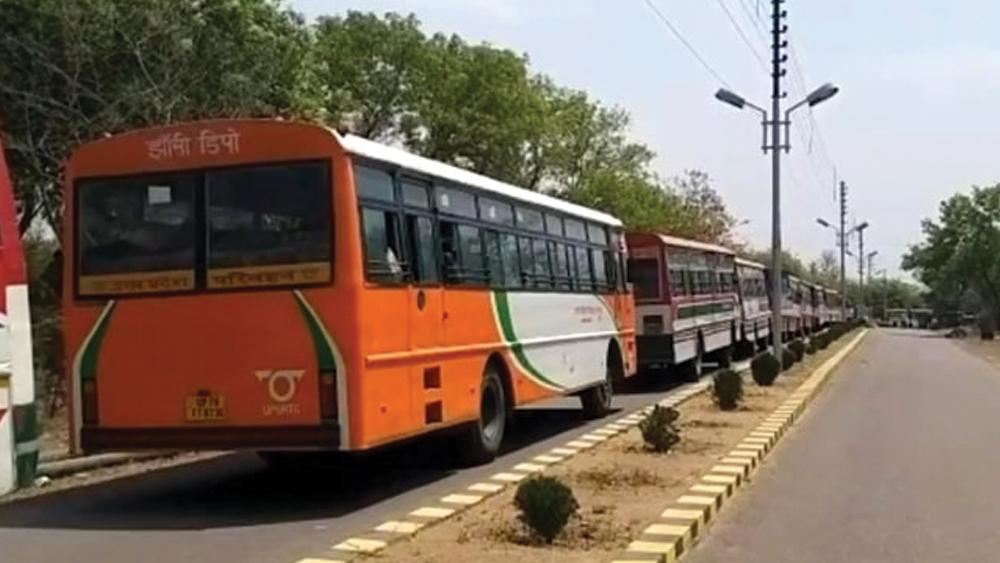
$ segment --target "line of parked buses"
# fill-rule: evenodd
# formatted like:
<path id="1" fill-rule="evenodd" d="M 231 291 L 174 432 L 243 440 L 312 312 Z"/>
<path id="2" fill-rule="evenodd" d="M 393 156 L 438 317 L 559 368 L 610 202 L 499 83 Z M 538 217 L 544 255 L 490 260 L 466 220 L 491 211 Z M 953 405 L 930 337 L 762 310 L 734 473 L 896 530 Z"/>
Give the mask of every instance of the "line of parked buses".
<path id="1" fill-rule="evenodd" d="M 562 395 L 579 395 L 586 415 L 600 417 L 611 411 L 614 384 L 641 371 L 699 377 L 704 361 L 724 366 L 761 348 L 770 334 L 769 270 L 724 248 L 655 233 L 627 232 L 617 217 L 321 125 L 270 120 L 219 120 L 176 124 L 107 136 L 76 149 L 66 167 L 64 318 L 75 449 L 91 452 L 146 449 L 253 450 L 272 461 L 298 450 L 365 450 L 443 430 L 454 431 L 470 461 L 487 461 L 496 455 L 515 407 Z M 783 273 L 782 330 L 786 338 L 812 332 L 844 318 L 838 293 Z"/>

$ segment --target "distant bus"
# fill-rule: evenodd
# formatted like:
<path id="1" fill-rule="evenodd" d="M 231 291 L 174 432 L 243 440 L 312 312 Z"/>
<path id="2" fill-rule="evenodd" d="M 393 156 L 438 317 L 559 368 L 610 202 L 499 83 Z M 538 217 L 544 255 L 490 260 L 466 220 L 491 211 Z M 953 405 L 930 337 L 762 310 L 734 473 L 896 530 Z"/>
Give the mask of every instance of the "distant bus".
<path id="1" fill-rule="evenodd" d="M 628 232 L 625 237 L 628 245 L 630 279 L 636 304 L 638 361 L 641 370 L 658 371 L 677 366 L 686 380 L 701 377 L 705 360 L 727 368 L 731 363 L 739 313 L 734 252 L 723 247 L 654 233 Z"/>
<path id="2" fill-rule="evenodd" d="M 363 450 L 447 428 L 459 431 L 470 462 L 494 458 L 514 407 L 560 395 L 578 395 L 588 416 L 603 416 L 611 407 L 612 383 L 635 372 L 634 309 L 625 276 L 626 252 L 621 221 L 611 216 L 319 125 L 268 120 L 215 120 L 134 131 L 85 144 L 72 155 L 66 169 L 65 270 L 65 326 L 67 357 L 72 359 L 73 419 L 80 449 L 87 452 L 146 449 L 254 450 L 273 460 L 294 449 Z"/>
<path id="3" fill-rule="evenodd" d="M 771 311 L 766 284 L 766 269 L 764 265 L 737 257 L 735 260 L 741 309 L 740 314 L 740 328 L 738 338 L 739 346 L 743 348 L 743 356 L 749 355 L 766 346 L 770 338 L 771 316 Z"/>
<path id="4" fill-rule="evenodd" d="M 820 286 L 803 280 L 801 283 L 802 293 L 802 301 L 803 335 L 811 334 L 819 329 L 821 312 L 821 295 Z"/>

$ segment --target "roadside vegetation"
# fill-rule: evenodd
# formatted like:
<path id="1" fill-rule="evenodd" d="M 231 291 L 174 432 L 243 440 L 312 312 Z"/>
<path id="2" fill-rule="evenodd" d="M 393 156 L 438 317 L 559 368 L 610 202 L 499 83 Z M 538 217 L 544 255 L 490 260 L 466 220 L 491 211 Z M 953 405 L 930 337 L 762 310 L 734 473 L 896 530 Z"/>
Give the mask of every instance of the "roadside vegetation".
<path id="1" fill-rule="evenodd" d="M 725 369 L 717 374 L 710 389 L 673 408 L 656 407 L 640 425 L 546 469 L 461 514 L 420 532 L 413 540 L 392 544 L 378 557 L 403 563 L 472 558 L 487 563 L 516 560 L 520 563 L 604 563 L 615 556 L 668 505 L 698 481 L 700 477 L 786 399 L 815 369 L 850 340 L 844 337 L 859 325 L 850 323 L 824 333 L 828 346 L 808 355 L 790 369 L 779 373 L 774 356 L 764 353 L 754 359 L 759 374 L 744 383 L 741 374 Z M 770 379 L 763 377 L 764 366 L 769 368 Z M 739 396 L 735 409 L 729 401 Z"/>

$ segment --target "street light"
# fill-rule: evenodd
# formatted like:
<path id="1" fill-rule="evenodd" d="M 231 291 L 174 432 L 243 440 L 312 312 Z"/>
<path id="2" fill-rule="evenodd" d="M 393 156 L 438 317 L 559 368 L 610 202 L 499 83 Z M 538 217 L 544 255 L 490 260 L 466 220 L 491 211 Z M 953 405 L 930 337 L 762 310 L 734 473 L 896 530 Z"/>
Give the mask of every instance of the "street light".
<path id="1" fill-rule="evenodd" d="M 784 114 L 784 120 L 780 120 L 781 112 L 781 99 L 779 80 L 776 74 L 774 92 L 772 96 L 772 107 L 770 119 L 766 110 L 748 101 L 743 96 L 721 87 L 715 94 L 715 99 L 741 110 L 748 107 L 757 111 L 762 115 L 763 137 L 762 150 L 766 153 L 769 149 L 772 154 L 772 231 L 771 258 L 772 327 L 773 355 L 780 359 L 782 318 L 781 314 L 783 302 L 781 258 L 782 243 L 781 236 L 780 195 L 780 155 L 782 150 L 790 151 L 790 113 L 804 105 L 815 106 L 831 98 L 839 92 L 839 88 L 829 83 L 824 84 L 809 94 L 801 101 L 791 106 Z M 767 126 L 771 127 L 771 143 L 768 145 Z M 781 137 L 781 128 L 783 124 L 785 129 L 785 138 L 783 143 Z"/>

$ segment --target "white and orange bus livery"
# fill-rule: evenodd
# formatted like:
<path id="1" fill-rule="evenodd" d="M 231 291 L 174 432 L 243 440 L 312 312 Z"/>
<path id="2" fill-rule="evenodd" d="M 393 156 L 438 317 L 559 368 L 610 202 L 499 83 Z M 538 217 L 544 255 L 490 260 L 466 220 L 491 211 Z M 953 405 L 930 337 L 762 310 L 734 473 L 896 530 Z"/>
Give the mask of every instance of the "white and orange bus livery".
<path id="1" fill-rule="evenodd" d="M 621 222 L 612 216 L 323 126 L 272 120 L 217 120 L 132 131 L 86 144 L 73 154 L 67 165 L 64 291 L 67 358 L 71 358 L 75 447 L 89 452 L 138 449 L 252 449 L 270 456 L 292 449 L 363 450 L 447 428 L 461 428 L 466 453 L 477 462 L 493 458 L 514 407 L 558 395 L 578 394 L 588 415 L 601 416 L 610 409 L 612 383 L 635 370 L 634 313 L 624 274 L 626 255 Z"/>

